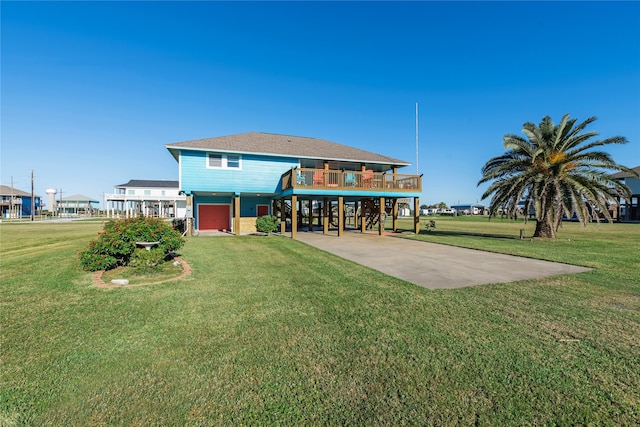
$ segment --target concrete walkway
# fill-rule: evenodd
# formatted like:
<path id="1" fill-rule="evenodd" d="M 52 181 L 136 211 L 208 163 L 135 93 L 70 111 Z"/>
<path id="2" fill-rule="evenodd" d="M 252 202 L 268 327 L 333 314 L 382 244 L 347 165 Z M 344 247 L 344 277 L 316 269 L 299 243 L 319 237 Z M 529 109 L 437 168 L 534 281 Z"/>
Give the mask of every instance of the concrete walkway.
<path id="1" fill-rule="evenodd" d="M 374 234 L 363 234 L 359 232 L 346 232 L 342 238 L 334 234 L 323 235 L 317 232 L 300 232 L 296 233 L 298 240 L 312 246 L 387 274 L 430 289 L 451 289 L 493 283 L 503 283 L 536 278 L 589 271 L 589 268 L 475 250 Z"/>

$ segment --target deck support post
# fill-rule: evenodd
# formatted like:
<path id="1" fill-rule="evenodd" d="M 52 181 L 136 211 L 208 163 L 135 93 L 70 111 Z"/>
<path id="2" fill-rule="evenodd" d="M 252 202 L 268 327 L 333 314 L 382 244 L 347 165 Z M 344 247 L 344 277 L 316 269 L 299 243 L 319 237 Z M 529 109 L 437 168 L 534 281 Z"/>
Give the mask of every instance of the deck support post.
<path id="1" fill-rule="evenodd" d="M 236 195 L 234 198 L 233 221 L 233 230 L 236 236 L 240 236 L 240 195 Z"/>
<path id="2" fill-rule="evenodd" d="M 339 195 L 338 200 L 338 237 L 341 237 L 344 233 L 344 201 L 344 197 Z"/>
<path id="3" fill-rule="evenodd" d="M 286 231 L 286 222 L 285 203 L 285 199 L 281 197 L 280 202 L 280 217 L 281 215 L 280 222 L 281 220 L 280 227 L 280 231 L 281 235 L 284 235 Z"/>
<path id="4" fill-rule="evenodd" d="M 292 194 L 291 199 L 291 213 L 292 217 L 291 222 L 291 237 L 292 239 L 296 239 L 298 220 L 298 203 L 297 196 Z"/>
<path id="5" fill-rule="evenodd" d="M 420 226 L 419 205 L 419 197 L 414 197 L 414 233 L 419 235 L 420 231 Z"/>
<path id="6" fill-rule="evenodd" d="M 311 233 L 313 230 L 313 209 L 312 211 L 313 204 L 313 200 L 308 200 L 308 229 Z"/>
<path id="7" fill-rule="evenodd" d="M 398 220 L 398 199 L 394 197 L 393 201 L 393 205 L 392 212 L 393 217 L 392 220 L 393 232 L 397 232 Z"/>
<path id="8" fill-rule="evenodd" d="M 379 208 L 378 229 L 378 234 L 383 236 L 384 232 L 384 222 L 383 217 L 387 216 L 386 215 L 385 206 L 385 198 L 380 196 L 379 201 Z"/>
<path id="9" fill-rule="evenodd" d="M 323 200 L 322 212 L 323 220 L 323 234 L 328 234 L 329 228 L 329 211 L 330 207 L 328 198 L 326 196 Z"/>
<path id="10" fill-rule="evenodd" d="M 360 203 L 360 213 L 361 211 L 360 218 L 361 223 L 360 225 L 361 233 L 365 234 L 366 230 L 366 221 L 365 208 L 365 204 L 363 200 L 361 198 Z"/>

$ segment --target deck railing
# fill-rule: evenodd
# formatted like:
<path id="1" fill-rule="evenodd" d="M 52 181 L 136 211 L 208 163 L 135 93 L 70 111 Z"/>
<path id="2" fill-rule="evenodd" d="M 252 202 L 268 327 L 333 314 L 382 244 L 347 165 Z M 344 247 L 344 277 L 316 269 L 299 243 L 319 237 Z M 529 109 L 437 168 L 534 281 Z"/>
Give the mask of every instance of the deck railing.
<path id="1" fill-rule="evenodd" d="M 422 190 L 421 176 L 417 175 L 374 172 L 370 170 L 362 171 L 349 171 L 303 168 L 296 168 L 285 172 L 282 176 L 282 190 L 293 189 L 319 189 L 349 191 L 393 191 L 402 192 Z"/>

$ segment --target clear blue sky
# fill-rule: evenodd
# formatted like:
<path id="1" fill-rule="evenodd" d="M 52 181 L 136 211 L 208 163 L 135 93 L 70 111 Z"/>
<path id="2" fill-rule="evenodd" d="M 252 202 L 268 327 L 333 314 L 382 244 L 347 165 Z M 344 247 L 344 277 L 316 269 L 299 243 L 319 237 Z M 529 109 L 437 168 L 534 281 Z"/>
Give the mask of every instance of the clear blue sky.
<path id="1" fill-rule="evenodd" d="M 415 103 L 419 103 L 419 172 L 425 175 L 421 203 L 476 203 L 485 187 L 477 187 L 481 168 L 489 158 L 503 153 L 502 136 L 507 133 L 520 134 L 524 121 L 538 122 L 547 114 L 557 122 L 566 112 L 581 120 L 593 115 L 599 119 L 588 128 L 600 132 L 601 137 L 626 136 L 630 144 L 609 149 L 616 161 L 630 167 L 640 166 L 640 2 L 282 2 L 1 2 L 1 183 L 30 192 L 30 174 L 35 171 L 35 193 L 45 198 L 45 187 L 62 189 L 64 197 L 79 193 L 99 200 L 130 179 L 178 179 L 177 163 L 163 146 L 168 143 L 253 131 L 317 137 L 402 159 L 414 164 L 404 170 L 415 173 Z"/>

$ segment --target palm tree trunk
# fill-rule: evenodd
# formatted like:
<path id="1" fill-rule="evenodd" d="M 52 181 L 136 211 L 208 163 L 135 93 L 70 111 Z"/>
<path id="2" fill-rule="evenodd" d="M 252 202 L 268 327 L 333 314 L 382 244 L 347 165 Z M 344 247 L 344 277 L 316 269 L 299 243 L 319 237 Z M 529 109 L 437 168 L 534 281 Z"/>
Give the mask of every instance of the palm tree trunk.
<path id="1" fill-rule="evenodd" d="M 543 194 L 542 200 L 544 201 L 541 205 L 538 213 L 539 215 L 533 237 L 548 238 L 554 238 L 556 237 L 554 225 L 556 225 L 555 216 L 555 209 L 554 193 L 548 189 L 554 184 L 548 183 Z"/>
<path id="2" fill-rule="evenodd" d="M 554 227 L 552 222 L 550 218 L 546 215 L 542 218 L 537 220 L 536 227 L 534 232 L 533 237 L 546 238 L 556 238 Z"/>

